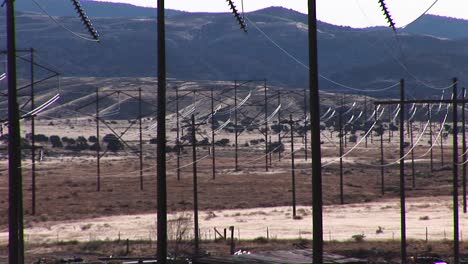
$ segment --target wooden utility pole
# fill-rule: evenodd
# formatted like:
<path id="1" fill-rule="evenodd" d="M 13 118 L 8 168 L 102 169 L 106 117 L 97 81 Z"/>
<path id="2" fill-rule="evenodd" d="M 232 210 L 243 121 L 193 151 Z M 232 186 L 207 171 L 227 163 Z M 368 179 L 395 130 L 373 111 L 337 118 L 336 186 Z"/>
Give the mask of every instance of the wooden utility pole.
<path id="1" fill-rule="evenodd" d="M 462 149 L 463 153 L 462 162 L 463 163 L 462 170 L 462 183 L 463 205 L 463 212 L 467 214 L 467 199 L 466 195 L 467 195 L 466 187 L 467 183 L 466 184 L 467 162 L 467 156 L 466 150 L 467 152 L 466 139 L 466 128 L 465 121 L 466 123 L 465 114 L 465 103 L 462 103 Z M 465 101 L 466 97 L 466 90 L 463 86 L 462 93 L 462 100 Z"/>
<path id="2" fill-rule="evenodd" d="M 100 152 L 100 136 L 99 117 L 100 119 L 99 113 L 100 109 L 99 100 L 99 90 L 97 87 L 95 91 L 96 97 L 96 136 L 97 140 L 96 144 L 97 144 L 96 150 L 97 168 L 97 191 L 100 192 L 100 157 L 101 159 Z"/>
<path id="3" fill-rule="evenodd" d="M 365 120 L 364 125 L 367 120 L 367 98 L 368 97 L 364 96 L 364 122 Z M 365 137 L 365 148 L 369 147 L 368 146 L 368 139 L 369 138 Z M 372 131 L 371 133 L 371 138 L 372 136 Z"/>
<path id="4" fill-rule="evenodd" d="M 459 263 L 459 219 L 458 186 L 459 182 L 458 173 L 458 120 L 457 85 L 457 80 L 455 77 L 453 80 L 453 115 L 452 119 L 453 123 L 453 181 L 453 225 L 454 230 L 453 247 L 454 263 L 457 264 Z"/>
<path id="5" fill-rule="evenodd" d="M 281 145 L 282 143 L 282 139 L 281 134 L 282 130 L 281 117 L 281 107 L 278 112 L 278 129 L 279 127 L 278 136 L 278 144 Z M 278 105 L 281 105 L 281 92 L 282 91 L 278 90 Z M 281 151 L 278 151 L 278 161 L 281 161 Z"/>
<path id="6" fill-rule="evenodd" d="M 192 157 L 193 179 L 193 191 L 194 225 L 194 252 L 197 256 L 199 252 L 199 234 L 198 211 L 198 191 L 197 164 L 196 135 L 195 118 L 192 113 L 191 120 L 191 125 L 192 153 Z"/>
<path id="7" fill-rule="evenodd" d="M 406 263 L 407 254 L 406 248 L 407 250 L 406 239 L 406 207 L 405 192 L 406 184 L 405 186 L 404 153 L 404 147 L 405 143 L 404 140 L 404 136 L 405 100 L 404 80 L 402 79 L 400 82 L 400 132 L 400 161 L 399 165 L 400 169 L 400 205 L 401 227 L 401 263 L 404 264 Z"/>
<path id="8" fill-rule="evenodd" d="M 264 119 L 265 125 L 265 149 L 265 171 L 269 172 L 268 171 L 269 167 L 268 160 L 269 156 L 268 154 L 269 150 L 268 137 L 268 128 L 269 130 L 268 121 L 268 103 L 267 92 L 266 79 L 264 82 L 264 107 L 265 115 Z"/>
<path id="9" fill-rule="evenodd" d="M 216 177 L 216 164 L 215 145 L 215 120 L 214 103 L 214 99 L 213 88 L 211 88 L 211 145 L 212 163 L 212 179 L 214 180 Z"/>
<path id="10" fill-rule="evenodd" d="M 323 209 L 321 161 L 320 116 L 320 105 L 318 79 L 318 67 L 317 44 L 317 30 L 316 7 L 316 0 L 308 0 L 308 24 L 309 68 L 309 94 L 311 126 L 312 165 L 312 184 L 313 234 L 313 263 L 319 264 L 323 262 Z"/>
<path id="11" fill-rule="evenodd" d="M 35 115 L 31 115 L 31 165 L 32 187 L 32 215 L 36 215 L 36 173 L 35 152 L 36 148 L 35 141 Z M 34 50 L 32 47 L 30 50 L 30 76 L 31 88 L 30 93 L 31 107 L 31 111 L 33 111 L 35 107 L 34 82 Z"/>
<path id="12" fill-rule="evenodd" d="M 432 108 L 430 104 L 428 104 L 428 111 L 429 127 L 430 141 L 431 145 L 430 150 L 430 166 L 431 174 L 433 171 L 433 143 L 434 145 L 433 138 L 432 121 Z"/>
<path id="13" fill-rule="evenodd" d="M 8 151 L 9 161 L 8 159 L 9 171 L 9 207 L 8 211 L 9 237 L 9 264 L 24 264 L 23 229 L 23 204 L 21 160 L 20 127 L 19 121 L 20 117 L 17 99 L 16 51 L 15 30 L 15 21 L 14 0 L 6 0 L 6 21 L 7 43 L 7 73 L 8 95 L 8 120 L 9 124 Z"/>
<path id="14" fill-rule="evenodd" d="M 165 35 L 165 0 L 157 0 L 157 39 L 158 61 L 158 68 L 157 113 L 157 258 L 159 263 L 166 264 L 167 262 L 167 198 L 166 175 L 166 90 L 166 58 Z"/>
<path id="15" fill-rule="evenodd" d="M 141 87 L 139 87 L 138 91 L 138 95 L 139 101 L 138 99 L 139 105 L 138 104 L 139 112 L 139 162 L 140 168 L 139 172 L 140 176 L 140 189 L 142 192 L 144 188 L 143 181 L 143 147 L 142 128 L 142 100 Z"/>
<path id="16" fill-rule="evenodd" d="M 237 81 L 235 81 L 234 84 L 234 119 L 235 117 L 234 123 L 235 141 L 235 171 L 239 171 L 238 162 L 238 122 L 237 103 Z"/>
<path id="17" fill-rule="evenodd" d="M 294 147 L 294 125 L 292 117 L 292 114 L 290 114 L 289 122 L 290 124 L 290 130 L 291 150 L 291 166 L 292 194 L 293 215 L 293 220 L 296 216 L 296 197 L 295 170 L 295 166 Z"/>
<path id="18" fill-rule="evenodd" d="M 381 183 L 381 192 L 382 196 L 385 195 L 385 182 L 384 169 L 385 171 L 384 164 L 384 156 L 383 139 L 384 129 L 383 122 L 380 122 L 380 165 Z M 377 121 L 377 109 L 375 112 L 375 121 Z"/>
<path id="19" fill-rule="evenodd" d="M 180 158 L 181 154 L 180 135 L 179 131 L 180 129 L 180 124 L 179 115 L 180 117 L 179 108 L 179 102 L 178 87 L 176 87 L 176 138 L 177 158 L 177 162 L 176 160 L 177 168 L 177 179 L 179 182 L 180 178 Z"/>
<path id="20" fill-rule="evenodd" d="M 415 177 L 415 170 L 414 153 L 414 147 L 413 130 L 413 122 L 412 120 L 408 122 L 409 124 L 410 137 L 411 155 L 411 162 L 412 180 L 412 188 L 414 189 L 416 188 Z"/>
<path id="21" fill-rule="evenodd" d="M 344 151 L 343 146 L 343 139 L 344 135 L 343 122 L 342 123 L 343 118 L 344 100 L 342 97 L 341 104 L 339 115 L 339 143 L 340 169 L 340 182 L 339 180 L 340 186 L 340 204 L 344 204 L 344 196 L 343 177 L 343 155 Z"/>
<path id="22" fill-rule="evenodd" d="M 307 162 L 308 158 L 308 143 L 307 122 L 307 91 L 308 90 L 304 89 L 304 149 L 305 159 Z"/>

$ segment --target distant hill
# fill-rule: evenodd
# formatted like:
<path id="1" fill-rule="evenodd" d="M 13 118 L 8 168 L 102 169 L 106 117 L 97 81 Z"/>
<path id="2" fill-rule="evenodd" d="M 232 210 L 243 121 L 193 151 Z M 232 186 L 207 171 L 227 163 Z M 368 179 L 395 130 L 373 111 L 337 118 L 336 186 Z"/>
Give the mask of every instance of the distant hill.
<path id="1" fill-rule="evenodd" d="M 222 80 L 267 79 L 270 84 L 290 88 L 308 86 L 308 51 L 307 16 L 292 10 L 273 7 L 246 14 L 249 33 L 242 32 L 230 13 L 182 13 L 168 17 L 166 33 L 168 77 L 181 80 Z M 321 89 L 357 92 L 354 88 L 374 90 L 390 86 L 404 77 L 413 94 L 418 94 L 440 96 L 440 90 L 427 88 L 447 87 L 454 76 L 462 81 L 468 80 L 465 76 L 468 71 L 468 40 L 456 34 L 468 22 L 439 17 L 427 16 L 399 33 L 398 39 L 388 28 L 355 29 L 348 27 L 342 27 L 318 22 L 319 69 L 322 76 L 320 83 Z M 101 43 L 89 42 L 75 36 L 58 26 L 45 15 L 17 12 L 17 43 L 19 48 L 34 47 L 37 51 L 37 61 L 60 71 L 64 76 L 129 77 L 156 76 L 156 22 L 154 17 L 106 17 L 102 14 L 91 18 L 101 35 Z M 63 26 L 75 32 L 86 33 L 80 21 L 74 15 L 69 17 L 59 17 L 58 21 Z M 438 36 L 434 25 L 422 22 L 440 20 L 440 34 L 446 32 L 445 37 Z M 390 89 L 373 96 L 397 95 L 399 89 Z M 27 77 L 27 65 L 21 61 L 20 72 Z M 131 8 L 131 6 L 106 3 L 114 8 L 120 7 Z M 460 27 L 449 34 L 453 23 Z M 5 28 L 0 26 L 0 36 L 5 34 Z M 1 41 L 0 49 L 5 49 L 5 44 Z M 423 30 L 434 28 L 432 33 Z M 17 0 L 24 3 L 30 0 Z M 445 23 L 448 28 L 444 31 Z"/>
<path id="2" fill-rule="evenodd" d="M 439 16 L 431 15 L 425 15 L 420 19 L 413 23 L 407 26 L 404 30 L 406 32 L 423 35 L 428 35 L 437 37 L 441 38 L 456 39 L 463 39 L 468 38 L 468 21 L 460 19 L 451 18 Z"/>
<path id="3" fill-rule="evenodd" d="M 156 8 L 148 8 L 136 6 L 128 4 L 105 2 L 88 1 L 80 1 L 87 14 L 91 17 L 156 17 Z M 77 15 L 70 0 L 36 0 L 37 3 L 48 12 L 51 16 L 64 16 L 68 17 Z M 41 9 L 31 0 L 19 0 L 15 1 L 16 11 L 27 12 L 40 13 Z M 167 10 L 166 13 L 169 16 L 179 14 L 184 12 L 172 10 Z"/>

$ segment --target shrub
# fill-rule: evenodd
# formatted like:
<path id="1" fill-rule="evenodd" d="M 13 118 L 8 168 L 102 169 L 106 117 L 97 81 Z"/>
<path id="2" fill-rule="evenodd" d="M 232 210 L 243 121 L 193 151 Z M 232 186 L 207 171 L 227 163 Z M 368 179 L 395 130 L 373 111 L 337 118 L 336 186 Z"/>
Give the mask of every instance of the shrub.
<path id="1" fill-rule="evenodd" d="M 42 134 L 36 134 L 38 135 L 34 135 L 34 138 L 36 142 L 48 142 L 49 140 L 50 139 L 46 136 Z"/>
<path id="2" fill-rule="evenodd" d="M 62 148 L 63 146 L 63 145 L 59 136 L 55 135 L 51 135 L 53 136 L 50 136 L 49 141 L 50 139 L 50 143 L 51 143 L 53 148 Z"/>
<path id="3" fill-rule="evenodd" d="M 229 144 L 230 140 L 226 138 L 223 138 L 223 139 L 216 141 L 216 143 L 214 144 L 221 146 L 227 146 Z"/>
<path id="4" fill-rule="evenodd" d="M 365 235 L 361 234 L 355 234 L 357 235 L 353 235 L 352 238 L 353 240 L 354 238 L 354 241 L 359 243 L 364 241 Z"/>

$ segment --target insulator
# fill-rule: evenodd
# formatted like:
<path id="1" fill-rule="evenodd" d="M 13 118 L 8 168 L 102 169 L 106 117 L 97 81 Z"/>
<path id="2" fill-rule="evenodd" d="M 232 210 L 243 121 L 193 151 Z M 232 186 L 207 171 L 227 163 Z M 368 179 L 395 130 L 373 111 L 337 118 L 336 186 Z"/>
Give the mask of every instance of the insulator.
<path id="1" fill-rule="evenodd" d="M 245 21 L 243 20 L 239 14 L 237 9 L 232 0 L 225 0 L 227 1 L 229 5 L 231 10 L 232 10 L 232 14 L 233 14 L 237 21 L 240 26 L 241 29 L 245 32 L 247 32 L 246 27 Z"/>
<path id="2" fill-rule="evenodd" d="M 386 19 L 389 25 L 393 30 L 393 31 L 397 31 L 396 30 L 395 24 L 387 8 L 384 0 L 378 0 L 379 3 Z"/>
<path id="3" fill-rule="evenodd" d="M 77 13 L 81 20 L 84 25 L 90 34 L 95 40 L 99 41 L 99 35 L 97 31 L 92 24 L 91 21 L 82 8 L 80 3 L 79 0 L 71 0 Z"/>

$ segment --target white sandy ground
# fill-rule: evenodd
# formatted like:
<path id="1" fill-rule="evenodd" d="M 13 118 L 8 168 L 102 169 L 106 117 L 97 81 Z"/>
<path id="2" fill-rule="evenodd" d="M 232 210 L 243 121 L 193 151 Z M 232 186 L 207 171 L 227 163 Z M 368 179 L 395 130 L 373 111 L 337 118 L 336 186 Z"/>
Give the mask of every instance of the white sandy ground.
<path id="1" fill-rule="evenodd" d="M 303 219 L 293 220 L 291 215 L 292 211 L 291 207 L 260 208 L 216 211 L 203 211 L 199 213 L 201 235 L 202 239 L 214 239 L 214 227 L 220 230 L 231 226 L 235 226 L 235 238 L 250 239 L 267 236 L 267 227 L 270 238 L 284 239 L 291 238 L 311 238 L 312 224 L 311 211 L 310 207 L 299 206 L 298 213 Z M 34 225 L 25 229 L 25 241 L 32 243 L 48 243 L 75 240 L 80 241 L 107 240 L 124 239 L 149 239 L 154 240 L 156 236 L 155 214 L 143 214 L 141 215 L 131 215 L 104 217 L 75 221 L 59 222 L 47 222 Z M 324 207 L 324 240 L 350 240 L 353 235 L 364 234 L 366 239 L 376 240 L 383 239 L 400 239 L 400 208 L 398 199 L 393 199 L 383 202 L 379 202 L 329 206 Z M 407 199 L 407 237 L 415 239 L 425 239 L 427 227 L 429 240 L 449 239 L 453 237 L 452 229 L 453 221 L 451 197 L 430 197 L 428 198 L 413 198 Z M 460 228 L 462 241 L 466 232 L 468 238 L 468 215 L 463 214 L 460 208 Z M 8 231 L 0 232 L 0 243 L 7 244 Z M 182 214 L 170 215 L 168 219 L 173 219 Z M 376 231 L 380 226 L 384 232 L 377 234 Z M 169 237 L 172 233 L 173 227 L 169 227 Z M 190 227 L 193 223 L 190 219 L 189 223 Z"/>

